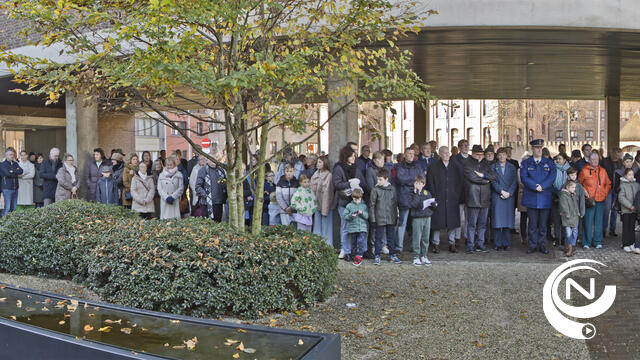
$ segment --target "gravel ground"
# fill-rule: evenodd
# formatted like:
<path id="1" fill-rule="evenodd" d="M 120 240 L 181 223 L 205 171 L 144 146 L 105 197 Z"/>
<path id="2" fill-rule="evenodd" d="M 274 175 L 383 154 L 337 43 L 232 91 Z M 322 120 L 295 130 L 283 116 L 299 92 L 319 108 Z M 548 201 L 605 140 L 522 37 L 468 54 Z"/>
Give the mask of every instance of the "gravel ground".
<path id="1" fill-rule="evenodd" d="M 408 264 L 396 265 L 383 262 L 383 266 L 375 267 L 368 262 L 357 268 L 345 262 L 339 263 L 339 288 L 333 297 L 313 309 L 257 322 L 265 325 L 338 334 L 342 335 L 342 359 L 579 359 L 589 359 L 589 354 L 585 342 L 566 338 L 556 332 L 548 323 L 542 311 L 542 289 L 545 279 L 558 264 L 465 262 L 437 262 L 428 267 L 415 267 Z M 354 310 L 345 307 L 350 301 L 358 304 Z"/>
<path id="2" fill-rule="evenodd" d="M 84 299 L 96 301 L 100 301 L 100 298 L 93 292 L 85 288 L 70 281 L 45 278 L 41 278 L 33 276 L 15 275 L 3 273 L 0 273 L 0 282 L 16 286 L 68 296 L 78 297 Z"/>

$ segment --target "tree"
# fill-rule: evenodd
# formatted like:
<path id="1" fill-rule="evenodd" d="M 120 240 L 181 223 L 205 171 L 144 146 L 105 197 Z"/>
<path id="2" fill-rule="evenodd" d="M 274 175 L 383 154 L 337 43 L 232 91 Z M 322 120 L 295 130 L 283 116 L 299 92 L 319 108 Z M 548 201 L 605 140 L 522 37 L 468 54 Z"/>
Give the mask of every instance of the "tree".
<path id="1" fill-rule="evenodd" d="M 265 138 L 271 129 L 283 126 L 297 132 L 313 129 L 312 135 L 327 124 L 309 123 L 304 115 L 304 104 L 327 98 L 334 99 L 353 92 L 349 84 L 359 83 L 355 98 L 340 106 L 343 110 L 355 100 L 405 98 L 424 103 L 428 95 L 426 86 L 410 68 L 411 53 L 396 44 L 411 33 L 419 31 L 422 19 L 436 12 L 417 9 L 413 2 L 403 3 L 386 0 L 231 0 L 209 1 L 144 0 L 139 1 L 77 0 L 23 0 L 4 3 L 9 16 L 34 22 L 25 35 L 41 34 L 41 38 L 33 44 L 43 46 L 62 46 L 60 53 L 71 59 L 64 63 L 37 56 L 26 56 L 4 51 L 0 57 L 12 69 L 15 81 L 26 86 L 19 93 L 46 97 L 48 102 L 55 102 L 66 92 L 81 94 L 97 101 L 103 111 L 140 111 L 174 129 L 194 145 L 188 137 L 189 129 L 183 131 L 166 115 L 167 111 L 185 114 L 191 109 L 219 108 L 224 110 L 224 119 L 192 114 L 200 121 L 220 124 L 226 139 L 226 160 L 219 163 L 228 173 L 229 223 L 236 228 L 244 228 L 244 212 L 242 183 L 248 176 L 256 177 L 257 186 L 253 232 L 259 231 L 262 202 L 263 165 L 267 160 Z M 328 92 L 326 84 L 328 79 L 344 81 L 344 85 Z M 249 139 L 257 139 L 257 155 L 248 149 Z M 255 155 L 259 157 L 257 166 L 247 166 L 247 158 Z M 383 108 L 389 108 L 389 101 L 379 101 Z M 213 161 L 217 161 L 207 154 L 200 153 Z"/>

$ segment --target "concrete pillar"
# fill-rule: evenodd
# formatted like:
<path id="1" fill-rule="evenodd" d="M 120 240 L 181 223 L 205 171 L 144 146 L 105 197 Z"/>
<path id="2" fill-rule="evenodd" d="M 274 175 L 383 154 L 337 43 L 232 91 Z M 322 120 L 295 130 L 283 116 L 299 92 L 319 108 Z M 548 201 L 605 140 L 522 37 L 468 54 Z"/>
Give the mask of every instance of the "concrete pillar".
<path id="1" fill-rule="evenodd" d="M 4 135 L 3 124 L 1 120 L 0 122 L 0 158 L 4 158 L 5 145 L 4 140 Z"/>
<path id="2" fill-rule="evenodd" d="M 97 102 L 94 100 L 90 100 L 85 96 L 76 96 L 71 93 L 66 93 L 66 149 L 68 153 L 73 155 L 78 167 L 78 174 L 81 180 L 80 197 L 83 197 L 86 193 L 86 185 L 83 181 L 85 165 L 87 161 L 91 161 L 93 154 L 93 149 L 98 145 L 98 119 Z"/>
<path id="3" fill-rule="evenodd" d="M 424 109 L 418 103 L 414 103 L 414 142 L 420 145 L 425 142 L 431 140 L 430 108 L 430 102 L 431 101 L 427 100 Z"/>
<path id="4" fill-rule="evenodd" d="M 350 141 L 359 143 L 359 133 L 358 116 L 359 110 L 356 98 L 357 83 L 350 83 L 340 80 L 329 80 L 327 85 L 329 96 L 328 106 L 330 119 L 328 124 L 329 128 L 329 158 L 332 167 L 338 161 L 340 149 Z"/>
<path id="5" fill-rule="evenodd" d="M 605 99 L 605 108 L 607 123 L 607 135 L 606 140 L 607 142 L 604 148 L 608 155 L 610 149 L 620 146 L 620 96 L 607 96 Z"/>

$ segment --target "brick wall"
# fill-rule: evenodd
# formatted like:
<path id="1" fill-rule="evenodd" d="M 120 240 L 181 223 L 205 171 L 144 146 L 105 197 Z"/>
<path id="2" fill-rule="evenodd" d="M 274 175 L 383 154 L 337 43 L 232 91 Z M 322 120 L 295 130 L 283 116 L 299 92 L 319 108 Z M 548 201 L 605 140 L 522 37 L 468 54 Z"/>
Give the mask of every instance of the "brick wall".
<path id="1" fill-rule="evenodd" d="M 6 14 L 6 10 L 0 8 L 0 45 L 3 45 L 10 49 L 27 45 L 28 42 L 36 40 L 40 36 L 33 35 L 26 39 L 19 32 L 31 25 L 23 20 L 18 20 L 10 19 Z M 0 4 L 7 2 L 0 0 Z"/>
<path id="2" fill-rule="evenodd" d="M 98 130 L 99 146 L 105 150 L 108 157 L 112 148 L 121 148 L 126 154 L 135 151 L 135 123 L 133 114 L 125 113 L 100 113 L 98 120 Z"/>

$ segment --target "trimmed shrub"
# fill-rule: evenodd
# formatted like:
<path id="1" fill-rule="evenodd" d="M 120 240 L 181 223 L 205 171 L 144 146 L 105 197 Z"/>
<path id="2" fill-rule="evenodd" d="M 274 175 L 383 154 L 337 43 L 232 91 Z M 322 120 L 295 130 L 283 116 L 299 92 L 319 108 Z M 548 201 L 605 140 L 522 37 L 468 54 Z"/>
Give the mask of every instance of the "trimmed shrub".
<path id="1" fill-rule="evenodd" d="M 316 235 L 283 227 L 267 227 L 259 237 L 232 231 L 226 225 L 199 218 L 172 220 L 142 220 L 135 214 L 124 208 L 74 200 L 54 204 L 44 208 L 14 213 L 0 221 L 0 267 L 7 272 L 64 278 L 72 278 L 97 292 L 104 300 L 128 306 L 187 315 L 213 317 L 230 314 L 253 318 L 274 311 L 294 310 L 325 299 L 330 295 L 336 280 L 337 261 L 332 249 Z"/>

